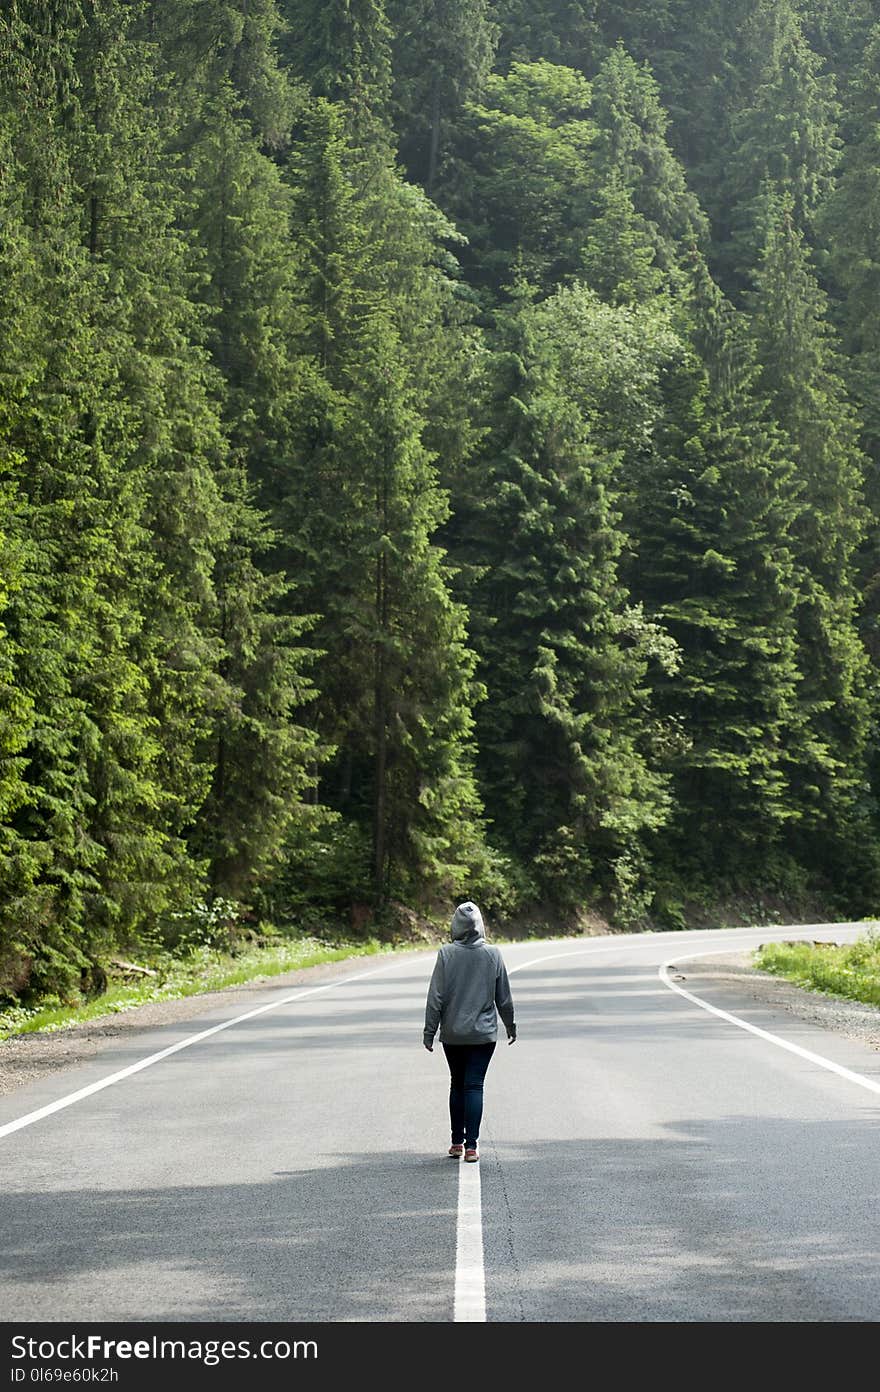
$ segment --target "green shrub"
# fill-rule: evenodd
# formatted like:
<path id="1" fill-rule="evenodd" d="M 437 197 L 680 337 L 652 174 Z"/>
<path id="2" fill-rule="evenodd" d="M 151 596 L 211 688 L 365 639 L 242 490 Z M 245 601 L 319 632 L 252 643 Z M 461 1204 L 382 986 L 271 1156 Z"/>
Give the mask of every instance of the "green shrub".
<path id="1" fill-rule="evenodd" d="M 789 942 L 765 944 L 755 955 L 755 963 L 760 968 L 810 989 L 880 1006 L 880 934 L 874 927 L 854 943 L 844 946 Z"/>

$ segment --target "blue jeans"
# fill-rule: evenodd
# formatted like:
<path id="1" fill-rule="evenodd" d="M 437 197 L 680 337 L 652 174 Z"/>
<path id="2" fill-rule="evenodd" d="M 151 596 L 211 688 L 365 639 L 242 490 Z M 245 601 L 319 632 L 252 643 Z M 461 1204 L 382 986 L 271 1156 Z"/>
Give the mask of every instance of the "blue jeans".
<path id="1" fill-rule="evenodd" d="M 465 1143 L 466 1147 L 477 1147 L 483 1108 L 484 1079 L 496 1045 L 494 1041 L 479 1045 L 443 1045 L 450 1071 L 451 1081 L 449 1102 L 451 1127 L 451 1139 L 453 1144 Z"/>

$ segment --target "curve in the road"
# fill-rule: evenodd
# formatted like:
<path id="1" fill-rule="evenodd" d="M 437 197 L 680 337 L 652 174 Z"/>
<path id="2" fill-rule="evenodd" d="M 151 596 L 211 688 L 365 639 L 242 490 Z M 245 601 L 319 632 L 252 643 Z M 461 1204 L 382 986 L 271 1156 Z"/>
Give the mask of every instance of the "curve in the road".
<path id="1" fill-rule="evenodd" d="M 658 972 L 659 978 L 667 987 L 707 1012 L 848 1080 L 876 1094 L 880 1094 L 880 1083 L 792 1042 L 752 1024 L 733 1014 L 717 1007 L 681 987 L 671 980 L 669 973 L 671 967 L 685 961 L 695 961 L 709 956 L 720 955 L 729 951 L 729 947 L 670 959 L 661 965 Z"/>

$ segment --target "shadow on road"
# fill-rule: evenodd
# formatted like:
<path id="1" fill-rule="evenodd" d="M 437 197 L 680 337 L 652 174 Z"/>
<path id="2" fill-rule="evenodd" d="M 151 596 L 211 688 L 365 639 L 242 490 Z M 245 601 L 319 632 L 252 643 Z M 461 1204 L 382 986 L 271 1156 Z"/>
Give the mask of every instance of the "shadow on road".
<path id="1" fill-rule="evenodd" d="M 515 1321 L 876 1321 L 880 1316 L 880 1166 L 876 1160 L 880 1110 L 864 1121 L 803 1123 L 764 1116 L 731 1116 L 712 1121 L 678 1122 L 660 1139 L 606 1138 L 519 1146 L 513 1138 L 484 1149 L 483 1188 L 489 1319 Z"/>
<path id="2" fill-rule="evenodd" d="M 876 1321 L 880 1315 L 880 1213 L 876 1140 L 879 1115 L 855 1122 L 789 1122 L 765 1116 L 678 1123 L 659 1139 L 606 1138 L 519 1144 L 484 1136 L 481 1170 L 489 1319 L 507 1321 Z M 246 1183 L 186 1182 L 169 1175 L 167 1186 L 139 1190 L 77 1188 L 7 1193 L 0 1200 L 0 1302 L 6 1319 L 26 1320 L 445 1321 L 451 1319 L 459 1165 L 442 1155 L 389 1148 L 379 1153 L 311 1154 L 300 1168 L 292 1155 Z"/>
<path id="3" fill-rule="evenodd" d="M 444 1321 L 450 1318 L 454 1271 L 458 1165 L 443 1156 L 375 1154 L 359 1156 L 312 1156 L 313 1168 L 274 1170 L 243 1184 L 169 1182 L 165 1188 L 23 1191 L 0 1197 L 0 1306 L 5 1320 L 392 1320 Z M 186 1174 L 186 1154 L 180 1154 L 181 1169 Z"/>

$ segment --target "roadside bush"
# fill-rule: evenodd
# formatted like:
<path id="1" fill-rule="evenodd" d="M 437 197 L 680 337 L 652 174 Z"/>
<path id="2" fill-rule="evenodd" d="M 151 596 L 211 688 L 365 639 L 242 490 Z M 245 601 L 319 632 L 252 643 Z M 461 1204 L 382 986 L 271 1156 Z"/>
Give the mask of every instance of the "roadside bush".
<path id="1" fill-rule="evenodd" d="M 792 942 L 765 944 L 756 955 L 755 962 L 758 967 L 807 988 L 874 1005 L 880 1006 L 880 934 L 873 928 L 854 943 L 842 946 Z"/>

